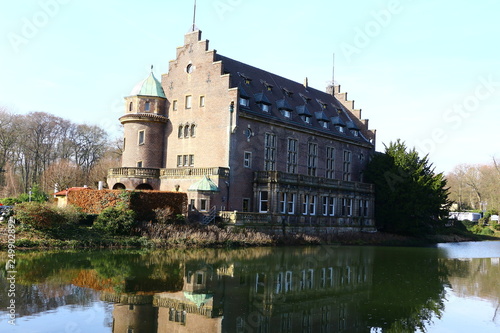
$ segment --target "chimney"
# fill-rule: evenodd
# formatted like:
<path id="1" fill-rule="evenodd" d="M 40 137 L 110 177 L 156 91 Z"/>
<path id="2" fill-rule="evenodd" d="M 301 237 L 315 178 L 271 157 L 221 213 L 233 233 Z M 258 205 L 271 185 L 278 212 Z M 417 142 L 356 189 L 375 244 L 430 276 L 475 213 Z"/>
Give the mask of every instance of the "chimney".
<path id="1" fill-rule="evenodd" d="M 307 90 L 308 86 L 308 80 L 307 76 L 304 80 L 304 86 Z"/>

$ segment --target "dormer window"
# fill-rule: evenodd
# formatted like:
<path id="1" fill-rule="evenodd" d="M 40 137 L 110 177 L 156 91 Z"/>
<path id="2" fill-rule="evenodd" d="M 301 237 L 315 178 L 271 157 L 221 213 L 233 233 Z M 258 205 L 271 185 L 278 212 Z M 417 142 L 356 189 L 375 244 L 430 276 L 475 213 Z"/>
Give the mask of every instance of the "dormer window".
<path id="1" fill-rule="evenodd" d="M 302 115 L 301 117 L 304 122 L 308 124 L 311 124 L 311 117 L 306 115 Z"/>
<path id="2" fill-rule="evenodd" d="M 324 121 L 320 121 L 321 126 L 326 129 L 328 129 L 328 122 Z"/>
<path id="3" fill-rule="evenodd" d="M 351 133 L 356 137 L 360 136 L 359 135 L 359 131 L 357 130 L 351 130 Z"/>
<path id="4" fill-rule="evenodd" d="M 239 101 L 239 105 L 245 107 L 249 107 L 250 101 L 250 99 L 248 97 L 240 96 Z"/>
<path id="5" fill-rule="evenodd" d="M 251 83 L 252 79 L 244 74 L 239 72 L 238 71 L 238 75 L 243 78 L 243 79 L 245 83 L 245 84 L 249 85 Z"/>
<path id="6" fill-rule="evenodd" d="M 282 88 L 282 89 L 284 93 L 287 97 L 292 97 L 293 94 L 294 93 L 286 88 Z"/>
<path id="7" fill-rule="evenodd" d="M 291 112 L 288 110 L 282 110 L 282 114 L 287 118 L 291 118 Z"/>
<path id="8" fill-rule="evenodd" d="M 344 127 L 342 126 L 337 125 L 335 126 L 338 131 L 342 133 L 344 133 Z"/>
<path id="9" fill-rule="evenodd" d="M 303 99 L 305 103 L 308 103 L 311 99 L 310 97 L 306 96 L 301 93 L 299 93 L 299 96 Z"/>
<path id="10" fill-rule="evenodd" d="M 320 105 L 322 110 L 326 110 L 327 108 L 327 103 L 323 102 L 323 101 L 318 99 L 317 101 Z"/>
<path id="11" fill-rule="evenodd" d="M 266 112 L 270 112 L 270 105 L 262 103 L 260 104 L 262 111 Z"/>
<path id="12" fill-rule="evenodd" d="M 265 87 L 267 91 L 272 91 L 273 85 L 272 85 L 267 82 L 263 80 L 261 80 L 261 82 Z"/>

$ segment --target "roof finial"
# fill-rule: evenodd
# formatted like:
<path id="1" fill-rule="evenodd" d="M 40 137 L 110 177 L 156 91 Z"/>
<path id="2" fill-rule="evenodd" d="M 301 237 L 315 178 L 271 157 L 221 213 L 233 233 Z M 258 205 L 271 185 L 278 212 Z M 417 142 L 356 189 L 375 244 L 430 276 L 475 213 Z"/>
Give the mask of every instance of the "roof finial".
<path id="1" fill-rule="evenodd" d="M 153 63 L 151 66 L 151 72 L 153 72 Z"/>

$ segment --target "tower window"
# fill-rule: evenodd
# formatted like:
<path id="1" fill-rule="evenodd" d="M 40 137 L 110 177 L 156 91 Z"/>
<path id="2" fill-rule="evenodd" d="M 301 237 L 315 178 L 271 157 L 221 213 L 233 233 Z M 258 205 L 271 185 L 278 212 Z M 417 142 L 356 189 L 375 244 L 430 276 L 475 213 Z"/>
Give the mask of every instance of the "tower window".
<path id="1" fill-rule="evenodd" d="M 192 97 L 191 95 L 187 95 L 185 98 L 185 108 L 187 109 L 191 109 L 192 105 Z"/>
<path id="2" fill-rule="evenodd" d="M 205 96 L 200 96 L 199 105 L 200 107 L 204 107 L 205 105 Z"/>
<path id="3" fill-rule="evenodd" d="M 194 124 L 192 124 L 190 128 L 190 135 L 191 137 L 195 137 L 196 135 L 196 125 Z"/>
<path id="4" fill-rule="evenodd" d="M 129 105 L 129 111 L 130 113 L 133 109 L 133 102 L 130 102 Z"/>
<path id="5" fill-rule="evenodd" d="M 144 107 L 145 111 L 150 111 L 150 103 L 151 102 L 147 101 L 145 103 L 145 109 Z"/>
<path id="6" fill-rule="evenodd" d="M 145 142 L 145 132 L 144 130 L 140 130 L 138 133 L 138 143 L 139 145 L 143 145 Z"/>
<path id="7" fill-rule="evenodd" d="M 173 111 L 177 111 L 177 100 L 173 100 L 172 105 L 172 109 Z"/>
<path id="8" fill-rule="evenodd" d="M 143 161 L 138 161 L 136 165 L 137 165 L 137 168 L 142 168 L 143 166 Z"/>

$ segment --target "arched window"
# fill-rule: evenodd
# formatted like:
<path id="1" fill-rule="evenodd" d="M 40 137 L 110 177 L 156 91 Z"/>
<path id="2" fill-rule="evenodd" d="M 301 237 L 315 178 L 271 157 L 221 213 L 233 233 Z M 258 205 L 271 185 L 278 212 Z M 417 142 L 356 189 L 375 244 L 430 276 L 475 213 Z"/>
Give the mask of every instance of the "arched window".
<path id="1" fill-rule="evenodd" d="M 133 109 L 133 102 L 130 102 L 129 105 L 129 111 L 130 113 Z"/>
<path id="2" fill-rule="evenodd" d="M 181 124 L 178 129 L 178 138 L 182 138 L 183 136 L 183 127 Z"/>
<path id="3" fill-rule="evenodd" d="M 192 123 L 190 131 L 190 135 L 191 137 L 195 137 L 196 135 L 196 126 L 197 125 L 193 124 Z"/>
<path id="4" fill-rule="evenodd" d="M 189 125 L 185 125 L 184 130 L 184 137 L 187 137 L 185 138 L 189 137 Z"/>

